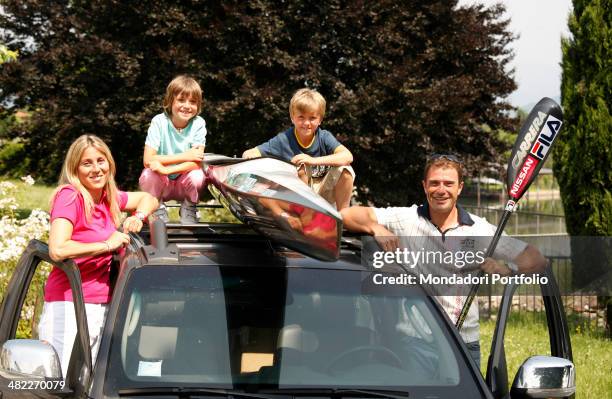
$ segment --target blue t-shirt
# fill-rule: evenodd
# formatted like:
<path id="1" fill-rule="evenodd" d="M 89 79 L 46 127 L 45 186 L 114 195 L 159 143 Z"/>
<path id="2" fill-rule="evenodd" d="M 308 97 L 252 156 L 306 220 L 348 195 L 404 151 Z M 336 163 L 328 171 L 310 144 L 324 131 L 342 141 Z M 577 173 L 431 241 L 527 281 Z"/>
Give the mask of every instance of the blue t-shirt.
<path id="1" fill-rule="evenodd" d="M 268 141 L 262 144 L 257 147 L 263 156 L 274 156 L 284 160 L 289 161 L 296 155 L 303 153 L 313 157 L 320 157 L 334 154 L 334 151 L 342 144 L 329 131 L 318 128 L 313 141 L 308 147 L 302 147 L 299 143 L 294 132 L 294 126 L 277 135 Z M 312 177 L 320 177 L 324 175 L 330 167 L 323 165 L 312 166 Z"/>
<path id="2" fill-rule="evenodd" d="M 196 116 L 191 119 L 185 128 L 181 129 L 180 133 L 174 126 L 170 117 L 165 113 L 157 114 L 152 120 L 147 135 L 145 143 L 148 146 L 156 150 L 158 155 L 173 155 L 183 153 L 195 145 L 205 145 L 206 132 L 206 125 L 204 120 L 201 116 Z M 168 177 L 175 180 L 179 174 L 173 174 Z"/>

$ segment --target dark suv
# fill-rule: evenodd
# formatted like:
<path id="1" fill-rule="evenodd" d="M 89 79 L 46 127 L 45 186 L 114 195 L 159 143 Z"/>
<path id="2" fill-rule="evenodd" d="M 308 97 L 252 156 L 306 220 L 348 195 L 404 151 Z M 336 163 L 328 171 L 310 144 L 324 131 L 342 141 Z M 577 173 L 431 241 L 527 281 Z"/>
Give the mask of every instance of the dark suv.
<path id="1" fill-rule="evenodd" d="M 360 239 L 340 238 L 341 222 L 337 213 L 294 198 L 257 195 L 266 190 L 283 191 L 268 178 L 267 186 L 254 194 L 250 190 L 264 180 L 250 167 L 247 173 L 258 182 L 247 184 L 241 173 L 222 173 L 213 190 L 221 201 L 248 225 L 202 223 L 188 227 L 151 220 L 151 228 L 133 236 L 131 244 L 117 261 L 114 290 L 96 361 L 92 362 L 78 270 L 71 261 L 55 264 L 68 274 L 73 289 L 78 331 L 66 377 L 62 376 L 57 355 L 51 346 L 41 341 L 14 339 L 20 312 L 34 271 L 41 260 L 51 263 L 46 244 L 33 240 L 17 265 L 0 309 L 0 397 L 157 398 L 225 397 L 274 399 L 283 397 L 490 398 L 509 397 L 503 340 L 514 287 L 506 287 L 485 380 L 471 359 L 462 340 L 440 306 L 419 287 L 373 285 L 373 269 L 362 260 Z M 551 273 L 547 274 L 554 282 L 542 287 L 549 327 L 552 356 L 529 358 L 519 371 L 512 388 L 512 397 L 570 397 L 575 389 L 570 343 L 562 305 Z M 298 229 L 273 211 L 286 208 L 288 203 L 312 210 L 307 222 L 327 232 L 324 239 L 313 237 L 305 226 Z M 392 269 L 375 273 L 401 273 Z"/>

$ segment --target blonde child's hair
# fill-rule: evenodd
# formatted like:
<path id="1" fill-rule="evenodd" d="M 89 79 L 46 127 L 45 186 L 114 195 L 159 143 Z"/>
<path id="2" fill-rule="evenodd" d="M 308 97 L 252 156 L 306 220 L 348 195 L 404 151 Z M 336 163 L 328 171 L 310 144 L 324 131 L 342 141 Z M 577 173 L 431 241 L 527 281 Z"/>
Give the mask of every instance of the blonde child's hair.
<path id="1" fill-rule="evenodd" d="M 166 113 L 171 116 L 172 114 L 172 105 L 175 98 L 183 94 L 196 100 L 197 106 L 197 110 L 196 115 L 200 114 L 202 107 L 202 89 L 196 80 L 189 76 L 185 75 L 178 75 L 167 86 L 163 102 L 163 108 Z"/>
<path id="2" fill-rule="evenodd" d="M 302 88 L 295 92 L 290 102 L 289 108 L 290 116 L 293 117 L 296 112 L 318 112 L 322 120 L 324 116 L 326 108 L 326 101 L 322 95 L 318 91 L 307 88 Z"/>
<path id="3" fill-rule="evenodd" d="M 82 196 L 84 200 L 85 214 L 87 222 L 91 222 L 91 216 L 95 205 L 92 197 L 88 190 L 82 184 L 78 176 L 78 170 L 81 158 L 84 152 L 87 148 L 92 147 L 101 152 L 106 158 L 109 164 L 109 172 L 106 184 L 104 190 L 114 224 L 118 227 L 121 220 L 121 213 L 118 201 L 118 189 L 115 181 L 116 165 L 109 148 L 98 136 L 87 134 L 79 137 L 73 142 L 69 148 L 64 161 L 58 184 L 58 188 L 54 190 L 50 202 L 52 208 L 57 195 L 61 189 L 69 185 L 74 186 Z"/>

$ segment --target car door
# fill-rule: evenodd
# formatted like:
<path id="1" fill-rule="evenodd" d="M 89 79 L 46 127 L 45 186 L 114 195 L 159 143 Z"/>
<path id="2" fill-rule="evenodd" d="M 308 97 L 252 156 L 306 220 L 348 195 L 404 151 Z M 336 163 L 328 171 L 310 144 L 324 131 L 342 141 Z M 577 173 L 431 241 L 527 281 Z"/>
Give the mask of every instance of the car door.
<path id="1" fill-rule="evenodd" d="M 0 369 L 0 398 L 7 398 L 16 396 L 23 397 L 51 397 L 82 396 L 88 383 L 92 365 L 88 330 L 79 269 L 73 261 L 55 262 L 51 260 L 47 244 L 38 240 L 31 240 L 18 262 L 10 280 L 0 307 L 0 344 L 2 348 L 2 358 Z M 17 339 L 16 334 L 22 309 L 34 275 L 42 261 L 49 263 L 65 272 L 68 278 L 73 294 L 74 309 L 77 322 L 77 334 L 70 364 L 63 383 L 50 385 L 32 382 L 36 378 L 28 378 L 28 375 L 16 373 L 19 368 L 14 366 L 8 367 L 12 363 L 8 360 L 10 347 L 14 353 L 35 348 L 42 348 L 42 341 Z"/>
<path id="2" fill-rule="evenodd" d="M 504 342 L 506 328 L 512 305 L 512 298 L 519 285 L 512 283 L 505 286 L 498 312 L 497 319 L 492 341 L 490 355 L 487 363 L 486 382 L 495 398 L 509 398 L 509 385 Z M 541 279 L 540 287 L 547 320 L 551 356 L 566 359 L 572 362 L 572 352 L 568 326 L 558 285 L 550 267 L 548 267 L 540 275 L 546 277 L 547 281 Z"/>

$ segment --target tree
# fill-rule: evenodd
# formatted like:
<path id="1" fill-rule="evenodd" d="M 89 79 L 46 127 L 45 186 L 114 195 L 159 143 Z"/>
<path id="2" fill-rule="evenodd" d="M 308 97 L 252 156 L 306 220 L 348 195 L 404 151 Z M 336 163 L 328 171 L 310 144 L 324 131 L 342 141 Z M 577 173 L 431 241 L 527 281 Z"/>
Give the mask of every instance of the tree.
<path id="1" fill-rule="evenodd" d="M 560 186 L 568 233 L 573 236 L 572 245 L 573 279 L 578 288 L 592 284 L 597 288 L 611 289 L 611 271 L 612 247 L 609 238 L 612 234 L 612 175 L 609 170 L 612 163 L 612 119 L 609 111 L 612 100 L 612 55 L 610 50 L 612 46 L 611 5 L 609 0 L 574 0 L 573 14 L 569 18 L 569 28 L 572 36 L 562 41 L 563 58 L 561 91 L 565 122 L 564 130 L 554 151 L 554 170 Z M 608 325 L 611 325 L 612 307 L 608 304 Z M 604 239 L 584 238 L 578 236 L 604 236 Z M 601 277 L 607 275 L 607 281 Z M 609 297 L 611 291 L 605 292 Z"/>
<path id="2" fill-rule="evenodd" d="M 5 0 L 0 22 L 5 27 L 4 40 L 20 49 L 20 62 L 1 67 L 2 100 L 12 99 L 14 106 L 38 110 L 28 131 L 14 133 L 25 137 L 34 168 L 54 181 L 66 147 L 79 133 L 95 132 L 109 143 L 118 162 L 120 183 L 135 184 L 142 168 L 142 149 L 149 121 L 159 110 L 164 87 L 176 73 L 188 72 L 196 77 L 203 86 L 205 99 L 204 116 L 208 124 L 207 150 L 234 156 L 289 126 L 288 103 L 293 92 L 304 85 L 319 89 L 329 102 L 324 127 L 332 131 L 354 153 L 361 198 L 379 204 L 403 204 L 420 199 L 421 169 L 427 153 L 449 151 L 464 155 L 470 168 L 498 159 L 500 145 L 496 133 L 499 129 L 515 130 L 514 121 L 506 113 L 511 107 L 503 100 L 516 86 L 504 70 L 512 55 L 506 45 L 513 39 L 502 19 L 503 6 L 456 8 L 456 1 L 330 1 L 278 2 L 270 0 L 166 2 L 77 1 L 48 3 L 40 0 Z"/>

